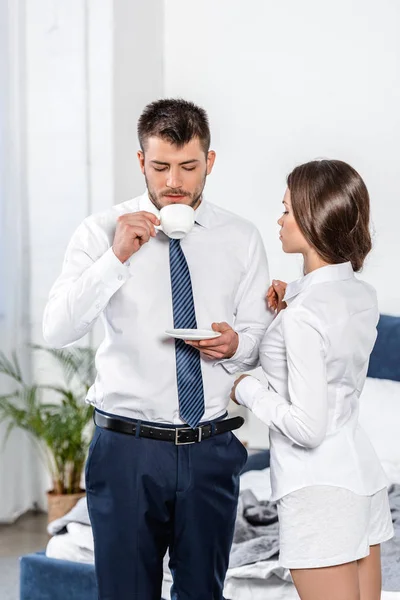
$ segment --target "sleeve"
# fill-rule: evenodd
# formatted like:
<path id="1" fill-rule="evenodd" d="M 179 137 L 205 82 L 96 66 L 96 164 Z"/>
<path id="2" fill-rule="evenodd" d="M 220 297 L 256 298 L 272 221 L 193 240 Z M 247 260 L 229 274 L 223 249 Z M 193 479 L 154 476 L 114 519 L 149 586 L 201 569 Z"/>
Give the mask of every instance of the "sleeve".
<path id="1" fill-rule="evenodd" d="M 236 397 L 239 403 L 250 408 L 255 415 L 272 429 L 286 436 L 294 443 L 307 448 L 317 447 L 326 435 L 328 415 L 328 402 L 326 364 L 323 337 L 316 322 L 305 310 L 285 309 L 282 319 L 283 332 L 287 355 L 288 375 L 288 399 L 280 395 L 252 377 L 246 377 L 236 387 Z"/>
<path id="2" fill-rule="evenodd" d="M 90 330 L 100 314 L 104 309 L 115 292 L 126 282 L 130 275 L 127 265 L 120 262 L 110 247 L 104 231 L 86 220 L 78 227 L 69 244 L 65 256 L 62 271 L 52 288 L 49 295 L 49 299 L 45 308 L 43 322 L 43 334 L 47 343 L 53 347 L 60 348 L 67 346 L 82 338 Z"/>
<path id="3" fill-rule="evenodd" d="M 234 328 L 240 338 L 236 353 L 231 358 L 218 361 L 214 364 L 221 364 L 228 373 L 232 374 L 257 367 L 259 363 L 259 347 L 266 330 L 272 321 L 274 316 L 273 312 L 267 309 L 265 297 L 269 286 L 269 269 L 265 249 L 259 231 L 255 227 L 249 246 L 249 253 L 246 269 L 235 298 L 235 315 Z"/>

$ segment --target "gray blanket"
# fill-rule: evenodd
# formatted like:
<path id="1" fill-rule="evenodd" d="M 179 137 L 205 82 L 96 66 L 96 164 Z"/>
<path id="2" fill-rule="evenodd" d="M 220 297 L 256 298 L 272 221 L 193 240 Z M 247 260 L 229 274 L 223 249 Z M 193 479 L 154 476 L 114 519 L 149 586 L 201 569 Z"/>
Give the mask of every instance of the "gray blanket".
<path id="1" fill-rule="evenodd" d="M 279 529 L 276 504 L 268 501 L 258 501 L 251 490 L 243 490 L 240 495 L 233 543 L 231 551 L 229 567 L 233 568 L 269 559 L 276 558 L 279 551 Z"/>
<path id="2" fill-rule="evenodd" d="M 279 550 L 279 528 L 276 504 L 268 501 L 259 501 L 250 490 L 244 490 L 240 496 L 234 537 L 229 566 L 231 568 L 237 567 L 257 562 L 261 560 L 277 559 Z M 382 571 L 383 589 L 387 591 L 400 591 L 400 485 L 394 484 L 389 487 L 389 498 L 395 535 L 392 539 L 382 544 L 381 548 L 382 556 Z"/>
<path id="3" fill-rule="evenodd" d="M 386 542 L 381 545 L 382 575 L 382 586 L 385 591 L 400 591 L 400 485 L 395 484 L 389 487 L 389 498 L 395 535 L 392 539 Z"/>

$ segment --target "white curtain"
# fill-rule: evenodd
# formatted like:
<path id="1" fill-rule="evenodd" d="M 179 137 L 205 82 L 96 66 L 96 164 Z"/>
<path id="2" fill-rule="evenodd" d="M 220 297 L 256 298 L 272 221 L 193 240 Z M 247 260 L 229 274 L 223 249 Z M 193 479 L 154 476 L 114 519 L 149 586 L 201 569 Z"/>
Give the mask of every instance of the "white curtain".
<path id="1" fill-rule="evenodd" d="M 0 348 L 8 357 L 17 349 L 23 370 L 29 377 L 30 367 L 30 355 L 27 345 L 29 341 L 29 243 L 26 187 L 24 81 L 24 23 L 23 0 L 0 0 L 0 124 L 1 128 L 0 143 Z M 30 442 L 25 434 L 17 429 L 4 444 L 6 426 L 0 425 L 0 522 L 10 522 L 34 505 L 38 494 L 37 485 L 37 459 Z M 11 381 L 0 375 L 0 394 L 5 394 L 14 389 Z"/>

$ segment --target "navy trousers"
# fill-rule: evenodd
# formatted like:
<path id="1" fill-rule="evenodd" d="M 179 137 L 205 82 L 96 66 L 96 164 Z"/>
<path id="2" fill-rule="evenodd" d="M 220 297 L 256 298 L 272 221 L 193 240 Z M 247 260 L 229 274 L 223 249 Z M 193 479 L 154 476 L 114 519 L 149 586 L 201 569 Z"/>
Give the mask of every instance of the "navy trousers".
<path id="1" fill-rule="evenodd" d="M 86 466 L 86 483 L 88 507 L 94 535 L 96 573 L 100 600 L 160 600 L 163 572 L 163 558 L 169 548 L 169 564 L 174 580 L 171 596 L 173 600 L 223 600 L 223 588 L 233 536 L 239 489 L 239 475 L 247 459 L 247 451 L 232 432 L 217 435 L 196 444 L 177 446 L 171 442 L 136 437 L 96 427 Z"/>

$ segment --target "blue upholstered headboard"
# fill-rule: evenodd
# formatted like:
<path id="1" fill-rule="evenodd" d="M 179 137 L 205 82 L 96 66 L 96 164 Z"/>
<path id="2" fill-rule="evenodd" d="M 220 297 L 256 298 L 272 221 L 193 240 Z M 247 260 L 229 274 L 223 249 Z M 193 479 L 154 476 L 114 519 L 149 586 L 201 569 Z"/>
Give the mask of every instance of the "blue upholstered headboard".
<path id="1" fill-rule="evenodd" d="M 368 377 L 400 381 L 400 317 L 385 315 L 381 315 L 378 325 L 378 335 L 371 357 L 368 373 Z"/>

